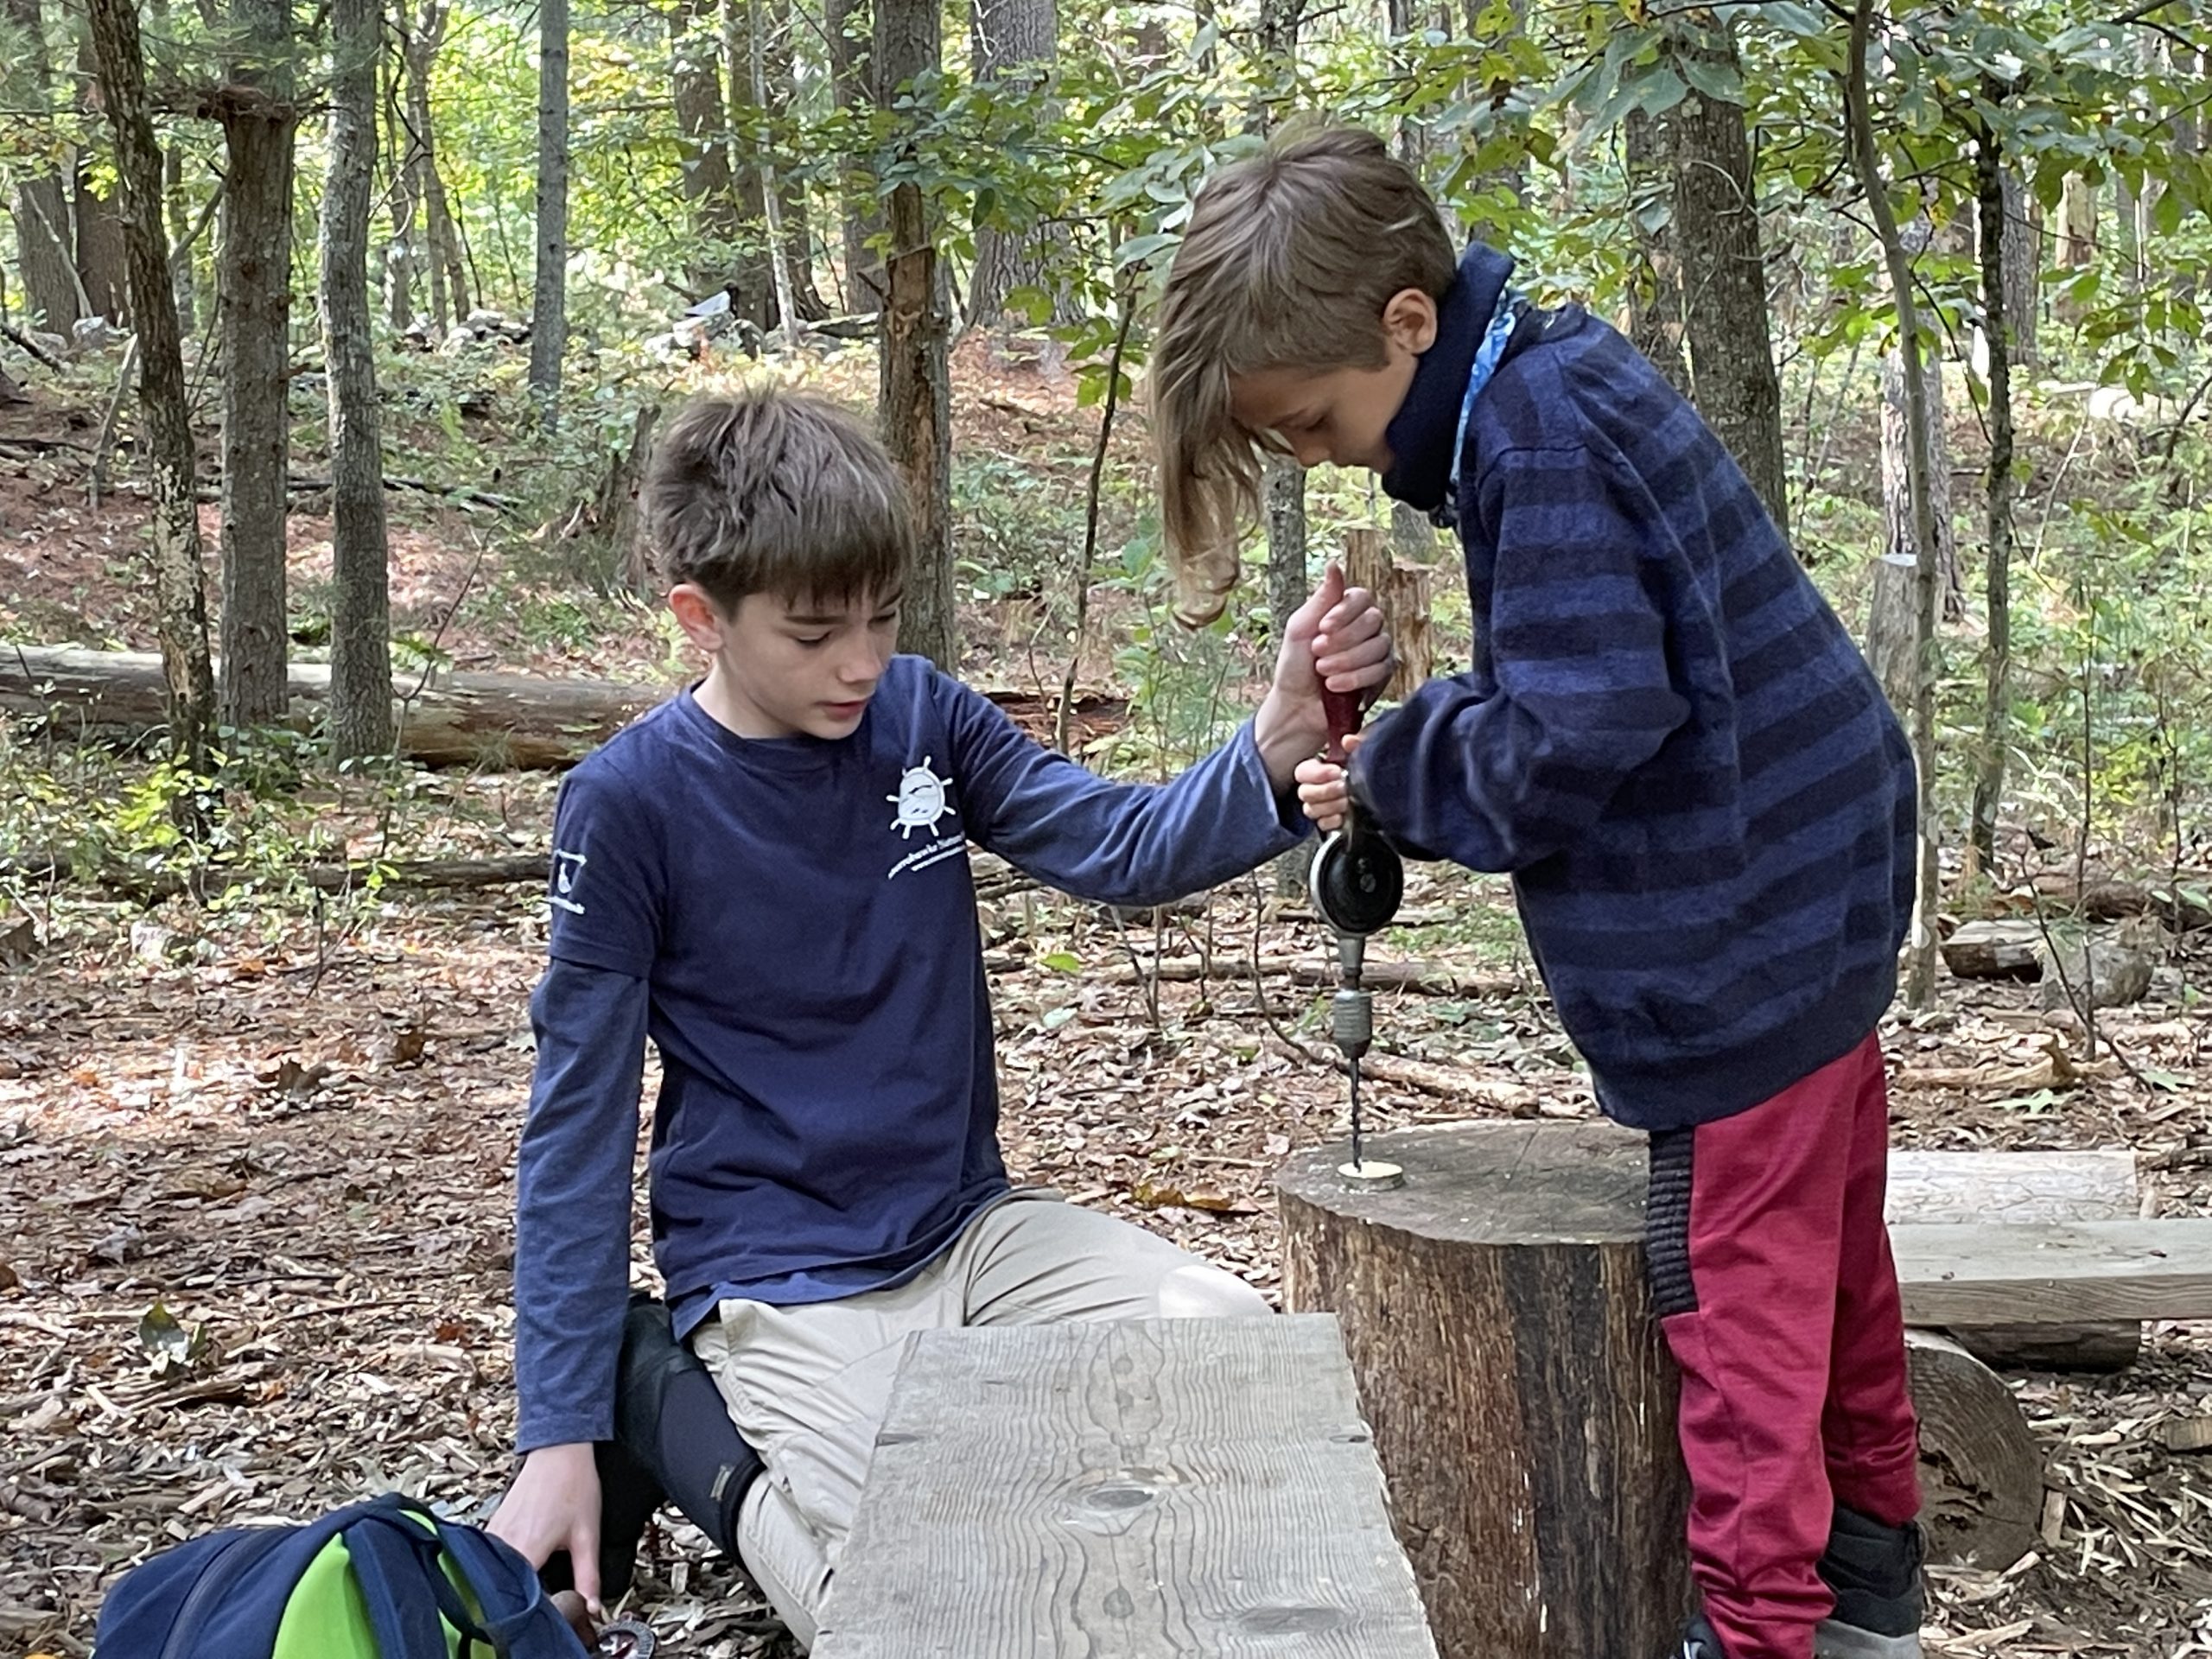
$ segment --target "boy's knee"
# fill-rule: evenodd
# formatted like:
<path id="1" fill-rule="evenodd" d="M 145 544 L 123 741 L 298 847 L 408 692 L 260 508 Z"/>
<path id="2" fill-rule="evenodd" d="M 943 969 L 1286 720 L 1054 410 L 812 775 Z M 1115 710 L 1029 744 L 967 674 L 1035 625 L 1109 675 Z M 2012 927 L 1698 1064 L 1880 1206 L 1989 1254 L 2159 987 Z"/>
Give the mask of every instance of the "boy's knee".
<path id="1" fill-rule="evenodd" d="M 1273 1311 L 1262 1295 L 1234 1274 L 1207 1264 L 1194 1262 L 1173 1269 L 1160 1283 L 1156 1296 L 1159 1317 L 1169 1319 L 1205 1318 L 1251 1318 L 1269 1316 Z"/>

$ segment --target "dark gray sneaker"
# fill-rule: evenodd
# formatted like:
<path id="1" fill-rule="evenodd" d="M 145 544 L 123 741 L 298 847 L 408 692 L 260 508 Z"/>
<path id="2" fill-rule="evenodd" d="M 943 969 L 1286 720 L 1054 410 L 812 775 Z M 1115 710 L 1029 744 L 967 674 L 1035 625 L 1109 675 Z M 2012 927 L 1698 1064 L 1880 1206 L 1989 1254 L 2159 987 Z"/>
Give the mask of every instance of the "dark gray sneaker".
<path id="1" fill-rule="evenodd" d="M 1916 1522 L 1892 1528 L 1840 1505 L 1834 1513 L 1830 1540 L 1817 1569 L 1836 1597 L 1834 1614 L 1819 1626 L 1815 1640 L 1815 1659 L 1923 1659 L 1920 1633 L 1924 1611 L 1922 1530 Z"/>
<path id="2" fill-rule="evenodd" d="M 1727 1659 L 1715 1632 L 1701 1614 L 1690 1620 L 1685 1630 L 1678 1659 Z"/>

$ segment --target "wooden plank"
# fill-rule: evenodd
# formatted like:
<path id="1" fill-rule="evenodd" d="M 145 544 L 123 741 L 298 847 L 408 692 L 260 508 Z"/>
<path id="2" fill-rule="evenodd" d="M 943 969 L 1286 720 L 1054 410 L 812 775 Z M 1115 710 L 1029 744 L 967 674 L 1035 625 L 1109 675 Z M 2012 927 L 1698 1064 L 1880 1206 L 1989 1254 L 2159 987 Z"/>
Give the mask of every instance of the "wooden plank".
<path id="1" fill-rule="evenodd" d="M 910 1340 L 857 1516 L 825 1608 L 814 1659 L 1032 1659 L 1043 1654 L 1131 1659 L 1192 1654 L 1230 1659 L 1437 1659 L 1412 1573 L 1390 1524 L 1380 1471 L 1332 1317 L 1286 1316 L 1272 1319 L 1071 1323 L 924 1332 Z"/>
<path id="2" fill-rule="evenodd" d="M 1907 1323 L 1918 1325 L 1966 1326 L 2022 1323 L 2212 1318 L 2212 1219 L 2178 1218 L 2062 1224 L 1916 1224 L 1891 1228 Z"/>

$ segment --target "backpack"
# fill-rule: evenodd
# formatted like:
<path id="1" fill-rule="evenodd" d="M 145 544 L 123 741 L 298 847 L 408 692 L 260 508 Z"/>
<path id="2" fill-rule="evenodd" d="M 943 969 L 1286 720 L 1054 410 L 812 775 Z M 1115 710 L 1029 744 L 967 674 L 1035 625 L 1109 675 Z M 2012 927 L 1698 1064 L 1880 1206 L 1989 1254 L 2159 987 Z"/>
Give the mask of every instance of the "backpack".
<path id="1" fill-rule="evenodd" d="M 97 1624 L 94 1659 L 590 1659 L 585 1646 L 544 1593 L 536 1573 L 513 1548 L 474 1528 L 442 1520 L 413 1498 L 390 1493 L 297 1526 L 230 1529 L 170 1548 L 128 1573 L 109 1591 Z"/>

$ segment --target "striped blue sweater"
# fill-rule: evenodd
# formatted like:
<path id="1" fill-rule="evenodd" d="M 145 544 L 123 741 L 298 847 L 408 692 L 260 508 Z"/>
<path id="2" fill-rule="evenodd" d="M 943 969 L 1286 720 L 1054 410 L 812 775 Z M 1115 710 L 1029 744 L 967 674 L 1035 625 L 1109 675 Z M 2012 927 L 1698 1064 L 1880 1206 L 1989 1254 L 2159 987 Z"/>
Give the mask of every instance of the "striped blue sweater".
<path id="1" fill-rule="evenodd" d="M 1869 1033 L 1891 999 L 1914 892 L 1914 770 L 1907 741 L 1859 651 L 1791 554 L 1738 468 L 1690 406 L 1617 332 L 1578 309 L 1527 313 L 1467 418 L 1457 500 L 1447 502 L 1470 362 L 1512 268 L 1503 256 L 1476 245 L 1441 303 L 1442 327 L 1389 430 L 1391 495 L 1457 524 L 1465 546 L 1476 643 L 1470 672 L 1431 682 L 1375 727 L 1354 767 L 1359 798 L 1408 852 L 1512 875 L 1530 949 L 1610 1116 L 1643 1128 L 1671 1128 L 1722 1117 L 1757 1104 L 1847 1052 Z"/>

